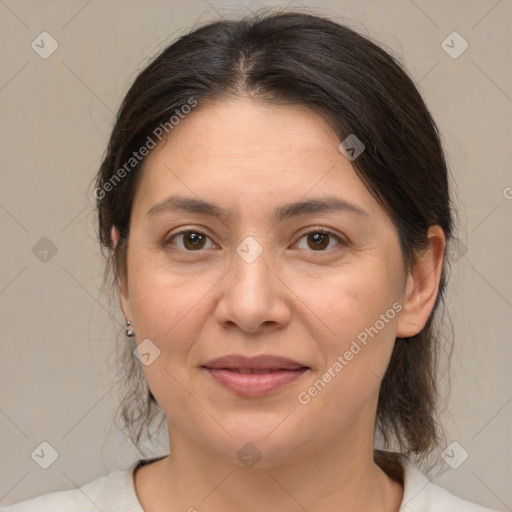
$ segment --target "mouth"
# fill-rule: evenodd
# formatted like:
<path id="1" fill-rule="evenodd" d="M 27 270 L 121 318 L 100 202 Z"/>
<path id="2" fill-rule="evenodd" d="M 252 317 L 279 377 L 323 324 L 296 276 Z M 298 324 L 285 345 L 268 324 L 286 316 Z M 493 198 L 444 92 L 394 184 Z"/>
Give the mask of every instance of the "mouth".
<path id="1" fill-rule="evenodd" d="M 260 397 L 275 393 L 297 381 L 310 367 L 293 360 L 280 357 L 267 355 L 250 358 L 236 355 L 219 358 L 209 362 L 202 366 L 211 376 L 215 381 L 226 389 L 240 396 L 253 397 Z"/>

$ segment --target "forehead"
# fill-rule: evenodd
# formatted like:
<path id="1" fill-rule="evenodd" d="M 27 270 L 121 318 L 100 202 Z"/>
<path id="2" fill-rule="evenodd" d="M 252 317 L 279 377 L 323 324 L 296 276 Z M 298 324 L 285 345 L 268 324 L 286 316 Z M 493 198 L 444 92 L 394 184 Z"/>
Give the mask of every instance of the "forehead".
<path id="1" fill-rule="evenodd" d="M 193 196 L 209 201 L 213 196 L 217 202 L 229 205 L 242 201 L 239 206 L 257 204 L 262 208 L 281 203 L 283 196 L 295 200 L 308 195 L 317 196 L 337 191 L 346 201 L 356 196 L 361 208 L 371 211 L 379 207 L 356 174 L 348 160 L 338 149 L 339 139 L 326 121 L 317 113 L 305 107 L 276 105 L 244 99 L 201 103 L 174 127 L 170 133 L 146 158 L 135 207 L 145 209 L 137 213 L 146 214 L 149 208 L 171 194 Z"/>
<path id="2" fill-rule="evenodd" d="M 190 161 L 200 160 L 206 164 L 214 164 L 218 162 L 228 166 L 231 160 L 237 159 L 236 164 L 242 170 L 250 170 L 252 161 L 255 167 L 263 162 L 268 162 L 272 168 L 283 168 L 283 161 L 289 161 L 291 167 L 301 161 L 302 155 L 314 153 L 317 157 L 319 153 L 326 152 L 339 156 L 337 146 L 340 142 L 325 120 L 318 114 L 312 110 L 302 106 L 289 106 L 272 104 L 240 98 L 231 100 L 218 100 L 201 103 L 173 127 L 169 134 L 147 158 L 146 166 L 166 160 L 171 156 Z M 266 168 L 259 167 L 259 172 L 265 172 Z"/>

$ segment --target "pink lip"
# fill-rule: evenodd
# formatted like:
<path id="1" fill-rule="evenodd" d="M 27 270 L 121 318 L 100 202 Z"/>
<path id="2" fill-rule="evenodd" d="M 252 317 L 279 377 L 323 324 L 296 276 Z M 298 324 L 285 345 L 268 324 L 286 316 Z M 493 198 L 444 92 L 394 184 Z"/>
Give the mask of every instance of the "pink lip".
<path id="1" fill-rule="evenodd" d="M 275 392 L 298 379 L 309 367 L 293 360 L 276 356 L 264 355 L 249 358 L 238 355 L 230 355 L 213 360 L 203 365 L 203 366 L 217 382 L 229 390 L 241 396 L 254 397 L 261 397 Z M 253 373 L 241 373 L 252 370 L 256 371 Z"/>

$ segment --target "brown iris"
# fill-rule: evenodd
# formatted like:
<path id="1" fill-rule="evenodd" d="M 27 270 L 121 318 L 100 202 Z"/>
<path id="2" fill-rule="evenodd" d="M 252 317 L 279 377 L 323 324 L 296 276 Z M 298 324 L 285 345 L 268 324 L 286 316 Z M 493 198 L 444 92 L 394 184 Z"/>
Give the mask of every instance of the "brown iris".
<path id="1" fill-rule="evenodd" d="M 316 250 L 321 249 L 323 249 L 328 246 L 329 240 L 329 234 L 319 232 L 309 233 L 307 240 L 308 238 L 308 245 L 310 241 L 313 241 L 313 245 L 310 245 L 310 247 Z"/>
<path id="2" fill-rule="evenodd" d="M 206 239 L 205 235 L 191 231 L 183 233 L 183 240 L 184 246 L 188 249 L 199 249 L 203 248 Z"/>

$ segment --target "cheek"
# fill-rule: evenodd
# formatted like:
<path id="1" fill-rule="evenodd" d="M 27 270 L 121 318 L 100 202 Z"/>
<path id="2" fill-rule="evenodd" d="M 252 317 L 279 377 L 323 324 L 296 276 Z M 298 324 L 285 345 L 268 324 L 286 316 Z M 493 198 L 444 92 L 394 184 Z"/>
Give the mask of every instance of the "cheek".
<path id="1" fill-rule="evenodd" d="M 142 366 L 148 384 L 158 402 L 171 418 L 175 417 L 169 411 L 187 410 L 190 406 L 190 396 L 184 390 L 183 383 L 187 382 L 186 389 L 194 395 L 194 383 L 190 381 L 188 361 L 191 348 L 199 337 L 201 329 L 204 324 L 205 306 L 206 302 L 201 300 L 213 285 L 209 281 L 174 274 L 153 263 L 149 254 L 138 254 L 134 251 L 131 261 L 132 265 L 129 271 L 129 290 L 130 304 L 133 314 L 136 337 L 139 345 L 148 339 L 156 345 L 158 355 L 151 364 Z"/>
<path id="2" fill-rule="evenodd" d="M 187 340 L 194 335 L 187 332 L 197 323 L 190 321 L 194 314 L 194 310 L 189 303 L 194 302 L 194 297 L 189 295 L 191 290 L 182 288 L 181 284 L 152 269 L 147 258 L 143 265 L 134 256 L 133 261 L 132 272 L 129 276 L 129 297 L 137 343 L 142 344 L 149 340 L 157 347 L 152 349 L 159 355 L 149 366 L 142 366 L 150 387 L 154 392 L 164 384 L 166 388 L 173 385 L 171 380 L 165 369 L 169 369 L 171 364 L 180 361 L 180 366 L 184 367 L 183 360 L 186 356 L 188 345 Z M 176 370 L 172 370 L 173 376 Z"/>
<path id="3" fill-rule="evenodd" d="M 345 273 L 341 273 L 324 288 L 321 303 L 322 319 L 334 333 L 330 332 L 324 339 L 323 346 L 325 354 L 324 367 L 319 369 L 318 373 L 310 384 L 314 386 L 312 401 L 316 402 L 315 407 L 329 403 L 343 403 L 347 418 L 352 415 L 357 416 L 357 412 L 368 403 L 377 399 L 381 379 L 384 375 L 394 346 L 397 318 L 402 305 L 398 302 L 400 286 L 398 268 L 393 267 L 392 262 L 377 259 L 368 261 L 357 268 L 353 267 Z M 332 421 L 336 423 L 342 419 L 333 410 L 324 414 L 332 415 Z"/>
<path id="4" fill-rule="evenodd" d="M 360 339 L 364 342 L 364 333 L 375 325 L 382 337 L 388 337 L 396 322 L 396 310 L 393 306 L 400 296 L 399 292 L 400 288 L 395 278 L 397 273 L 382 263 L 373 265 L 361 265 L 359 269 L 354 268 L 341 273 L 329 282 L 328 286 L 323 287 L 321 296 L 318 301 L 318 306 L 324 321 L 332 329 L 331 336 L 335 341 L 332 348 L 338 350 L 343 348 L 362 333 Z"/>
<path id="5" fill-rule="evenodd" d="M 198 324 L 192 320 L 197 314 L 202 298 L 212 285 L 208 279 L 196 279 L 192 276 L 180 274 L 166 267 L 149 253 L 134 250 L 131 256 L 131 263 L 129 271 L 129 290 L 130 304 L 137 327 L 136 333 L 160 341 L 174 337 L 177 329 L 182 333 Z"/>
<path id="6" fill-rule="evenodd" d="M 385 282 L 378 286 L 370 286 L 372 280 L 366 275 L 358 280 L 354 277 L 339 279 L 323 296 L 323 306 L 324 322 L 336 333 L 329 333 L 323 340 L 324 359 L 322 365 L 301 389 L 297 398 L 309 418 L 321 418 L 333 433 L 346 428 L 365 416 L 362 411 L 376 406 L 381 380 L 385 373 L 394 344 L 397 314 L 400 304 L 396 302 L 393 287 L 387 287 Z"/>

